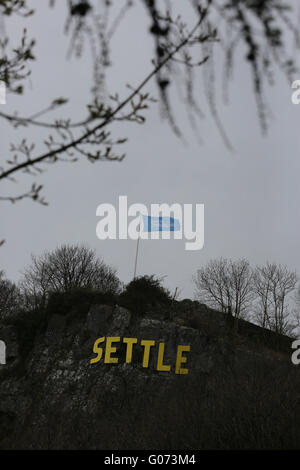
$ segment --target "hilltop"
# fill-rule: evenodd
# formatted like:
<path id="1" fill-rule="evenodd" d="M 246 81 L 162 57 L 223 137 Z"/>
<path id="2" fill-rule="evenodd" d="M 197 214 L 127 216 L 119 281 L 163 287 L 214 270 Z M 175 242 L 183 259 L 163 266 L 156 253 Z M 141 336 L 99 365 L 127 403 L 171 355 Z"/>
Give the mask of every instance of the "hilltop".
<path id="1" fill-rule="evenodd" d="M 28 316 L 18 322 L 0 324 L 0 336 L 7 343 L 7 364 L 0 367 L 0 449 L 176 449 L 180 450 L 191 449 L 299 448 L 300 403 L 298 397 L 300 374 L 290 360 L 292 340 L 242 320 L 236 326 L 227 315 L 211 309 L 200 303 L 187 300 L 166 305 L 153 305 L 138 313 L 108 300 L 100 302 L 99 298 L 87 295 L 79 297 L 64 294 L 48 305 L 42 321 L 30 323 Z M 100 337 L 121 339 L 111 357 L 118 357 L 118 363 L 104 363 L 104 357 L 94 365 L 89 362 L 96 356 L 93 350 L 95 341 Z M 189 369 L 187 374 L 175 374 L 175 363 L 178 345 L 190 345 L 183 367 Z M 157 347 L 162 341 L 165 345 L 163 363 L 171 366 L 171 371 L 157 371 Z M 148 367 L 143 367 L 143 350 L 140 340 L 154 340 L 156 345 L 150 351 Z M 126 352 L 122 338 L 136 338 L 138 343 L 133 345 L 131 362 L 126 364 Z"/>

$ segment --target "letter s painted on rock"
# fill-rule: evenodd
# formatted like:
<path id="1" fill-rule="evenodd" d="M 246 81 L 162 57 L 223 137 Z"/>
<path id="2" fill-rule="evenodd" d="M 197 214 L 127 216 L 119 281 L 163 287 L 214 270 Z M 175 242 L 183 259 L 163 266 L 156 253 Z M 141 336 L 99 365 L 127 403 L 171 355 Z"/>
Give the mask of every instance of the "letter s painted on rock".
<path id="1" fill-rule="evenodd" d="M 101 337 L 96 340 L 94 344 L 93 351 L 93 352 L 98 355 L 96 357 L 91 359 L 90 362 L 90 364 L 94 364 L 100 361 L 102 357 L 103 351 L 103 349 L 98 345 L 105 341 L 105 337 Z"/>

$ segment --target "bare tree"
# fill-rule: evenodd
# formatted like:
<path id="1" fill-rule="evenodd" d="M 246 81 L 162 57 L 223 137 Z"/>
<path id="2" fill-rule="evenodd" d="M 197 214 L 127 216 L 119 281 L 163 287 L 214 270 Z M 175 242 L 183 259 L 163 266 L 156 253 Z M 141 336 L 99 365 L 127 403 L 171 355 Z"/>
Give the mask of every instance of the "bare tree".
<path id="1" fill-rule="evenodd" d="M 256 311 L 254 316 L 257 322 L 263 327 L 268 328 L 280 334 L 290 334 L 295 326 L 293 323 L 292 298 L 291 294 L 294 293 L 298 278 L 295 272 L 290 271 L 287 267 L 268 262 L 265 266 L 256 267 L 253 277 L 253 287 L 257 300 L 255 308 Z"/>
<path id="2" fill-rule="evenodd" d="M 21 295 L 19 290 L 17 286 L 12 282 L 8 280 L 5 276 L 4 271 L 0 271 L 0 319 L 11 317 L 15 313 L 16 313 L 21 303 Z"/>
<path id="3" fill-rule="evenodd" d="M 297 286 L 294 298 L 294 306 L 293 313 L 294 325 L 295 327 L 293 331 L 293 335 L 296 337 L 299 337 L 300 333 L 300 285 Z"/>
<path id="4" fill-rule="evenodd" d="M 270 320 L 271 316 L 272 307 L 271 302 L 271 278 L 269 274 L 268 276 L 268 271 L 267 267 L 257 267 L 254 272 L 253 277 L 253 288 L 256 296 L 256 300 L 255 304 L 253 317 L 260 326 L 264 328 L 271 328 Z"/>
<path id="5" fill-rule="evenodd" d="M 77 288 L 90 288 L 105 292 L 117 293 L 120 289 L 120 282 L 114 270 L 97 257 L 94 251 L 84 246 L 68 245 L 63 245 L 50 252 L 46 252 L 39 257 L 33 256 L 31 266 L 25 270 L 23 279 L 21 283 L 22 291 L 26 300 L 32 303 L 32 300 L 38 304 L 45 303 L 50 293 L 55 292 L 68 292 Z"/>
<path id="6" fill-rule="evenodd" d="M 196 288 L 196 298 L 206 303 L 214 308 L 217 308 L 224 312 L 232 314 L 236 319 L 246 315 L 248 309 L 252 299 L 252 272 L 249 264 L 247 260 L 243 259 L 235 261 L 220 258 L 209 262 L 204 268 L 199 269 L 194 280 Z"/>

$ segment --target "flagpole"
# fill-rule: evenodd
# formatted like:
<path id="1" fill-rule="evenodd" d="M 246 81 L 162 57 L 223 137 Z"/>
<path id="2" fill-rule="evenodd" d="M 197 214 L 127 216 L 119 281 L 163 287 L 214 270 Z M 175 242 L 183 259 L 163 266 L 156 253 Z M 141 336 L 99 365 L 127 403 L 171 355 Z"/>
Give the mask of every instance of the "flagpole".
<path id="1" fill-rule="evenodd" d="M 136 277 L 137 264 L 138 256 L 139 244 L 141 233 L 141 214 L 140 216 L 140 226 L 139 235 L 137 241 L 136 255 L 135 260 L 134 274 L 133 281 Z"/>

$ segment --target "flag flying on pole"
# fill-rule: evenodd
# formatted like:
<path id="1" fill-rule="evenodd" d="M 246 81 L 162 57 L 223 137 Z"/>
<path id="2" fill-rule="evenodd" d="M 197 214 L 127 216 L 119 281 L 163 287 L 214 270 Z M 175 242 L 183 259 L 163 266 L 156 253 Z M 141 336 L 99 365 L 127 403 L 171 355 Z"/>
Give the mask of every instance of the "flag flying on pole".
<path id="1" fill-rule="evenodd" d="M 158 231 L 159 232 L 164 231 L 168 231 L 172 232 L 181 230 L 180 229 L 180 222 L 179 220 L 172 217 L 161 217 L 163 216 L 155 217 L 142 215 L 143 221 L 143 231 L 146 232 Z"/>

